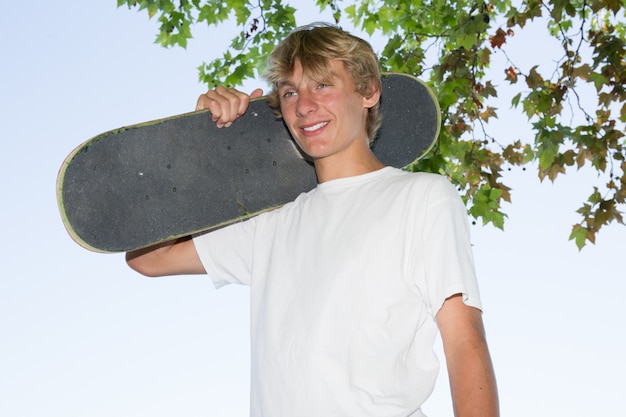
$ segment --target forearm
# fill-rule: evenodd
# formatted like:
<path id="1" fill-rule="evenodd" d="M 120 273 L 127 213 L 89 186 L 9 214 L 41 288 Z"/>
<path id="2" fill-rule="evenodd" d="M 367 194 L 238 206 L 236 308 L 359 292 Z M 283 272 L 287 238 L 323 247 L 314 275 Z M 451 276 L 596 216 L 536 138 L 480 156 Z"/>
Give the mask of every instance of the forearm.
<path id="1" fill-rule="evenodd" d="M 162 243 L 157 245 L 129 252 L 126 255 L 126 262 L 132 269 L 146 276 L 153 277 L 169 275 L 190 274 L 197 274 L 204 273 L 204 269 L 197 255 L 191 238 L 188 237 Z"/>

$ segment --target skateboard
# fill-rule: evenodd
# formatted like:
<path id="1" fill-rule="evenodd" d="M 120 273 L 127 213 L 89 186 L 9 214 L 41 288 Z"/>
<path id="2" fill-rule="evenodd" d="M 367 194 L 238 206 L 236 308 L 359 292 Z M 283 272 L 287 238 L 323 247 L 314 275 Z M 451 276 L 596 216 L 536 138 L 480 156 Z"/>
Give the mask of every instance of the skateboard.
<path id="1" fill-rule="evenodd" d="M 57 181 L 57 198 L 62 219 L 68 233 L 79 245 L 96 252 L 126 252 L 180 237 L 208 231 L 269 211 L 295 199 L 299 194 L 313 189 L 317 183 L 314 167 L 298 149 L 283 122 L 268 105 L 265 98 L 252 100 L 246 113 L 228 128 L 218 129 L 207 111 L 189 113 L 112 130 L 89 139 L 69 154 L 62 164 Z M 372 147 L 373 152 L 386 165 L 402 168 L 408 166 L 426 153 L 435 143 L 441 122 L 438 104 L 431 90 L 417 78 L 403 74 L 384 74 L 381 97 L 382 126 Z"/>

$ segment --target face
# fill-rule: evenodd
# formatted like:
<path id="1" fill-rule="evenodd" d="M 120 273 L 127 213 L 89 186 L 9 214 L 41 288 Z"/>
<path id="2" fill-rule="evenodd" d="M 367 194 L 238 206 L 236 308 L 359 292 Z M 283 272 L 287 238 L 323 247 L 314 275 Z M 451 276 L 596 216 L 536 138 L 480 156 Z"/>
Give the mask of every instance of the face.
<path id="1" fill-rule="evenodd" d="M 336 60 L 330 62 L 333 76 L 330 80 L 320 81 L 311 79 L 304 74 L 300 63 L 296 61 L 293 72 L 289 78 L 278 85 L 281 111 L 284 121 L 301 149 L 315 161 L 340 158 L 345 160 L 357 155 L 365 150 L 370 151 L 366 131 L 367 110 L 378 102 L 379 92 L 368 98 L 361 96 L 356 90 L 342 62 Z"/>

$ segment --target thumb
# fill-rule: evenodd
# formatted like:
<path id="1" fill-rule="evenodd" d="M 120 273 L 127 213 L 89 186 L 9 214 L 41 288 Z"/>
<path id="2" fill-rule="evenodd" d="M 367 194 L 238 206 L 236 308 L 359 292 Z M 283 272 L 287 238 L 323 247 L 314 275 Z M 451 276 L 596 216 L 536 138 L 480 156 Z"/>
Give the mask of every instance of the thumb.
<path id="1" fill-rule="evenodd" d="M 250 98 L 253 99 L 261 97 L 263 94 L 263 90 L 259 88 L 256 89 L 250 93 Z"/>

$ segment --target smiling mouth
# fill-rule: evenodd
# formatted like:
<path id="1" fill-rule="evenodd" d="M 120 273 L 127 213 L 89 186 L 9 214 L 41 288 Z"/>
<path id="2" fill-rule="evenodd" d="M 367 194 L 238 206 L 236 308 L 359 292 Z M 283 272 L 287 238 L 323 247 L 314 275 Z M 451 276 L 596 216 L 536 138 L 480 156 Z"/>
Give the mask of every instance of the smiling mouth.
<path id="1" fill-rule="evenodd" d="M 329 122 L 325 121 L 327 122 L 323 122 L 317 123 L 311 126 L 303 127 L 302 130 L 304 130 L 306 132 L 313 132 L 327 125 Z"/>

